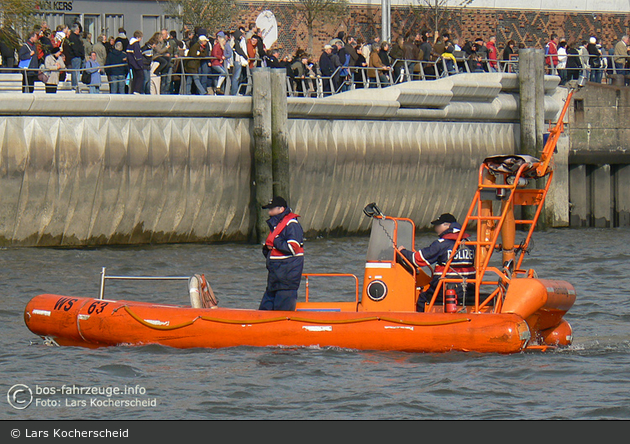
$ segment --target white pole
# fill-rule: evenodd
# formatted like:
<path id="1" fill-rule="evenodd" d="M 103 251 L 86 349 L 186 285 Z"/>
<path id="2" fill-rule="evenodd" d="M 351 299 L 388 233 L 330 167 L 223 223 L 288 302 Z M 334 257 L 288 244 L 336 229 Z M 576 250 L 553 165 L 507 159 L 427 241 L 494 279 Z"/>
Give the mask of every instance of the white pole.
<path id="1" fill-rule="evenodd" d="M 382 31 L 381 40 L 389 42 L 391 34 L 391 0 L 381 0 L 382 12 Z"/>

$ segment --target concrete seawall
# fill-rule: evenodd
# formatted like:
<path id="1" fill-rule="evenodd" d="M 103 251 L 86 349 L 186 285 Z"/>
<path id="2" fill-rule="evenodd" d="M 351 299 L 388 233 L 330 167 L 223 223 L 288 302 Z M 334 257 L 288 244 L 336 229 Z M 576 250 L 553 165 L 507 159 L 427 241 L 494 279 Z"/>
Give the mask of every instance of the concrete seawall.
<path id="1" fill-rule="evenodd" d="M 255 221 L 252 192 L 252 105 L 250 97 L 148 96 L 66 96 L 5 94 L 0 108 L 0 245 L 70 246 L 252 239 Z M 413 82 L 379 90 L 353 91 L 324 99 L 288 98 L 287 134 L 291 172 L 291 205 L 302 217 L 302 223 L 310 236 L 322 233 L 359 233 L 369 228 L 361 209 L 375 200 L 386 214 L 411 217 L 421 229 L 436 215 L 447 210 L 460 217 L 465 214 L 475 189 L 479 164 L 488 155 L 516 152 L 519 143 L 518 80 L 514 74 L 470 74 L 429 82 Z M 545 116 L 551 120 L 560 110 L 555 77 L 545 77 Z"/>
<path id="2" fill-rule="evenodd" d="M 568 160 L 570 169 L 569 185 L 571 208 L 570 224 L 575 227 L 596 227 L 601 228 L 630 226 L 630 88 L 610 85 L 590 84 L 573 96 L 572 105 L 569 109 L 570 128 L 569 132 L 571 143 Z"/>

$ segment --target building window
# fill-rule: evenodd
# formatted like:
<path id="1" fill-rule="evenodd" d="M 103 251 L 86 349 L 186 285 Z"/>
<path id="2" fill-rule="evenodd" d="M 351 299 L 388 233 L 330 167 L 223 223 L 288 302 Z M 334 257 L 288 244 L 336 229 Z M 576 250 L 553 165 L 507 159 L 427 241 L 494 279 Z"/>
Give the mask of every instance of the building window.
<path id="1" fill-rule="evenodd" d="M 156 31 L 157 33 L 160 29 L 160 17 L 156 16 L 142 15 L 142 31 L 147 41 Z"/>
<path id="2" fill-rule="evenodd" d="M 103 32 L 109 36 L 117 37 L 119 33 L 117 29 L 124 28 L 124 15 L 117 15 L 109 14 L 105 16 L 105 24 Z"/>

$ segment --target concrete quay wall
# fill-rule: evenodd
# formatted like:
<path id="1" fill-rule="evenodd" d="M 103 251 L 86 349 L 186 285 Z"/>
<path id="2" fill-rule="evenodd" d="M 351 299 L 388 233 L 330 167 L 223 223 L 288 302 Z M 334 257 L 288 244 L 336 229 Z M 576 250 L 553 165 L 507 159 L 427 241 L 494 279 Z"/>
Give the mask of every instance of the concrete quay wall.
<path id="1" fill-rule="evenodd" d="M 252 102 L 250 97 L 144 96 L 90 96 L 3 94 L 0 111 L 0 245 L 64 246 L 252 240 L 256 217 L 253 195 Z M 514 74 L 470 74 L 429 82 L 414 82 L 377 90 L 353 91 L 325 99 L 291 98 L 287 100 L 287 139 L 289 144 L 291 203 L 309 235 L 332 233 L 361 233 L 369 226 L 361 210 L 368 202 L 377 202 L 386 214 L 412 218 L 420 229 L 428 226 L 434 215 L 447 211 L 463 218 L 473 196 L 480 163 L 489 155 L 517 152 L 519 143 L 518 80 Z M 552 119 L 560 110 L 555 77 L 545 77 L 545 118 Z"/>

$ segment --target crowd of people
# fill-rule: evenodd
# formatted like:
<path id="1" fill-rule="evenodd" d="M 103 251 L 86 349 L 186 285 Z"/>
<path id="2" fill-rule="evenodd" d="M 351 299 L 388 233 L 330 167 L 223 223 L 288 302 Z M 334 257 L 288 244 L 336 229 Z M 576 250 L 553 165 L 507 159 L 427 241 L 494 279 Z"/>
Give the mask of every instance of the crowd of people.
<path id="1" fill-rule="evenodd" d="M 99 93 L 103 77 L 109 85 L 109 92 L 113 94 L 161 94 L 234 95 L 247 93 L 248 70 L 260 66 L 285 69 L 294 93 L 303 96 L 315 96 L 321 89 L 324 95 L 356 88 L 385 86 L 409 79 L 434 79 L 460 72 L 494 72 L 510 68 L 523 45 L 510 40 L 499 50 L 495 35 L 484 40 L 480 37 L 460 43 L 447 32 L 438 33 L 425 30 L 396 37 L 392 43 L 375 38 L 368 42 L 341 32 L 327 43 L 318 58 L 300 49 L 293 54 L 282 55 L 277 48 L 266 49 L 261 30 L 254 24 L 231 31 L 219 31 L 211 35 L 205 28 L 184 28 L 180 39 L 177 32 L 164 29 L 146 39 L 142 32 L 136 30 L 129 38 L 124 28 L 119 29 L 117 36 L 98 35 L 93 43 L 91 35 L 83 31 L 79 22 L 71 26 L 59 25 L 54 32 L 43 23 L 31 33 L 15 55 L 2 48 L 3 66 L 25 68 L 23 92 L 33 92 L 36 78 L 46 83 L 46 92 L 55 93 L 58 84 L 69 76 L 72 88 L 80 92 L 80 82 L 88 86 L 90 93 Z M 610 70 L 629 77 L 628 35 L 623 36 L 612 48 L 605 50 L 594 37 L 578 46 L 553 34 L 545 48 L 547 70 L 560 76 L 562 84 L 581 75 L 599 83 Z"/>
<path id="2" fill-rule="evenodd" d="M 244 26 L 233 32 L 218 32 L 214 35 L 209 35 L 204 28 L 184 29 L 182 38 L 178 39 L 177 32 L 164 29 L 145 40 L 142 31 L 135 31 L 129 38 L 124 28 L 119 29 L 117 36 L 98 35 L 93 43 L 91 34 L 84 32 L 80 24 L 60 25 L 53 31 L 44 23 L 32 31 L 17 51 L 2 44 L 3 68 L 20 68 L 24 74 L 23 92 L 30 93 L 34 92 L 34 83 L 38 79 L 46 84 L 46 92 L 55 93 L 59 83 L 69 79 L 73 89 L 80 93 L 80 83 L 88 85 L 90 93 L 99 93 L 104 77 L 109 85 L 109 91 L 113 94 L 235 94 L 243 92 L 242 85 L 247 81 L 245 68 L 265 65 L 271 58 L 263 44 L 260 32 L 253 24 L 246 30 Z M 229 82 L 230 90 L 224 90 Z"/>
<path id="3" fill-rule="evenodd" d="M 582 77 L 596 83 L 602 83 L 603 78 L 617 75 L 622 76 L 625 85 L 630 84 L 630 39 L 628 35 L 624 35 L 613 45 L 606 50 L 594 35 L 588 41 L 584 40 L 578 43 L 570 42 L 553 33 L 545 48 L 545 63 L 549 73 L 560 75 L 562 85 L 571 80 L 576 80 Z"/>

